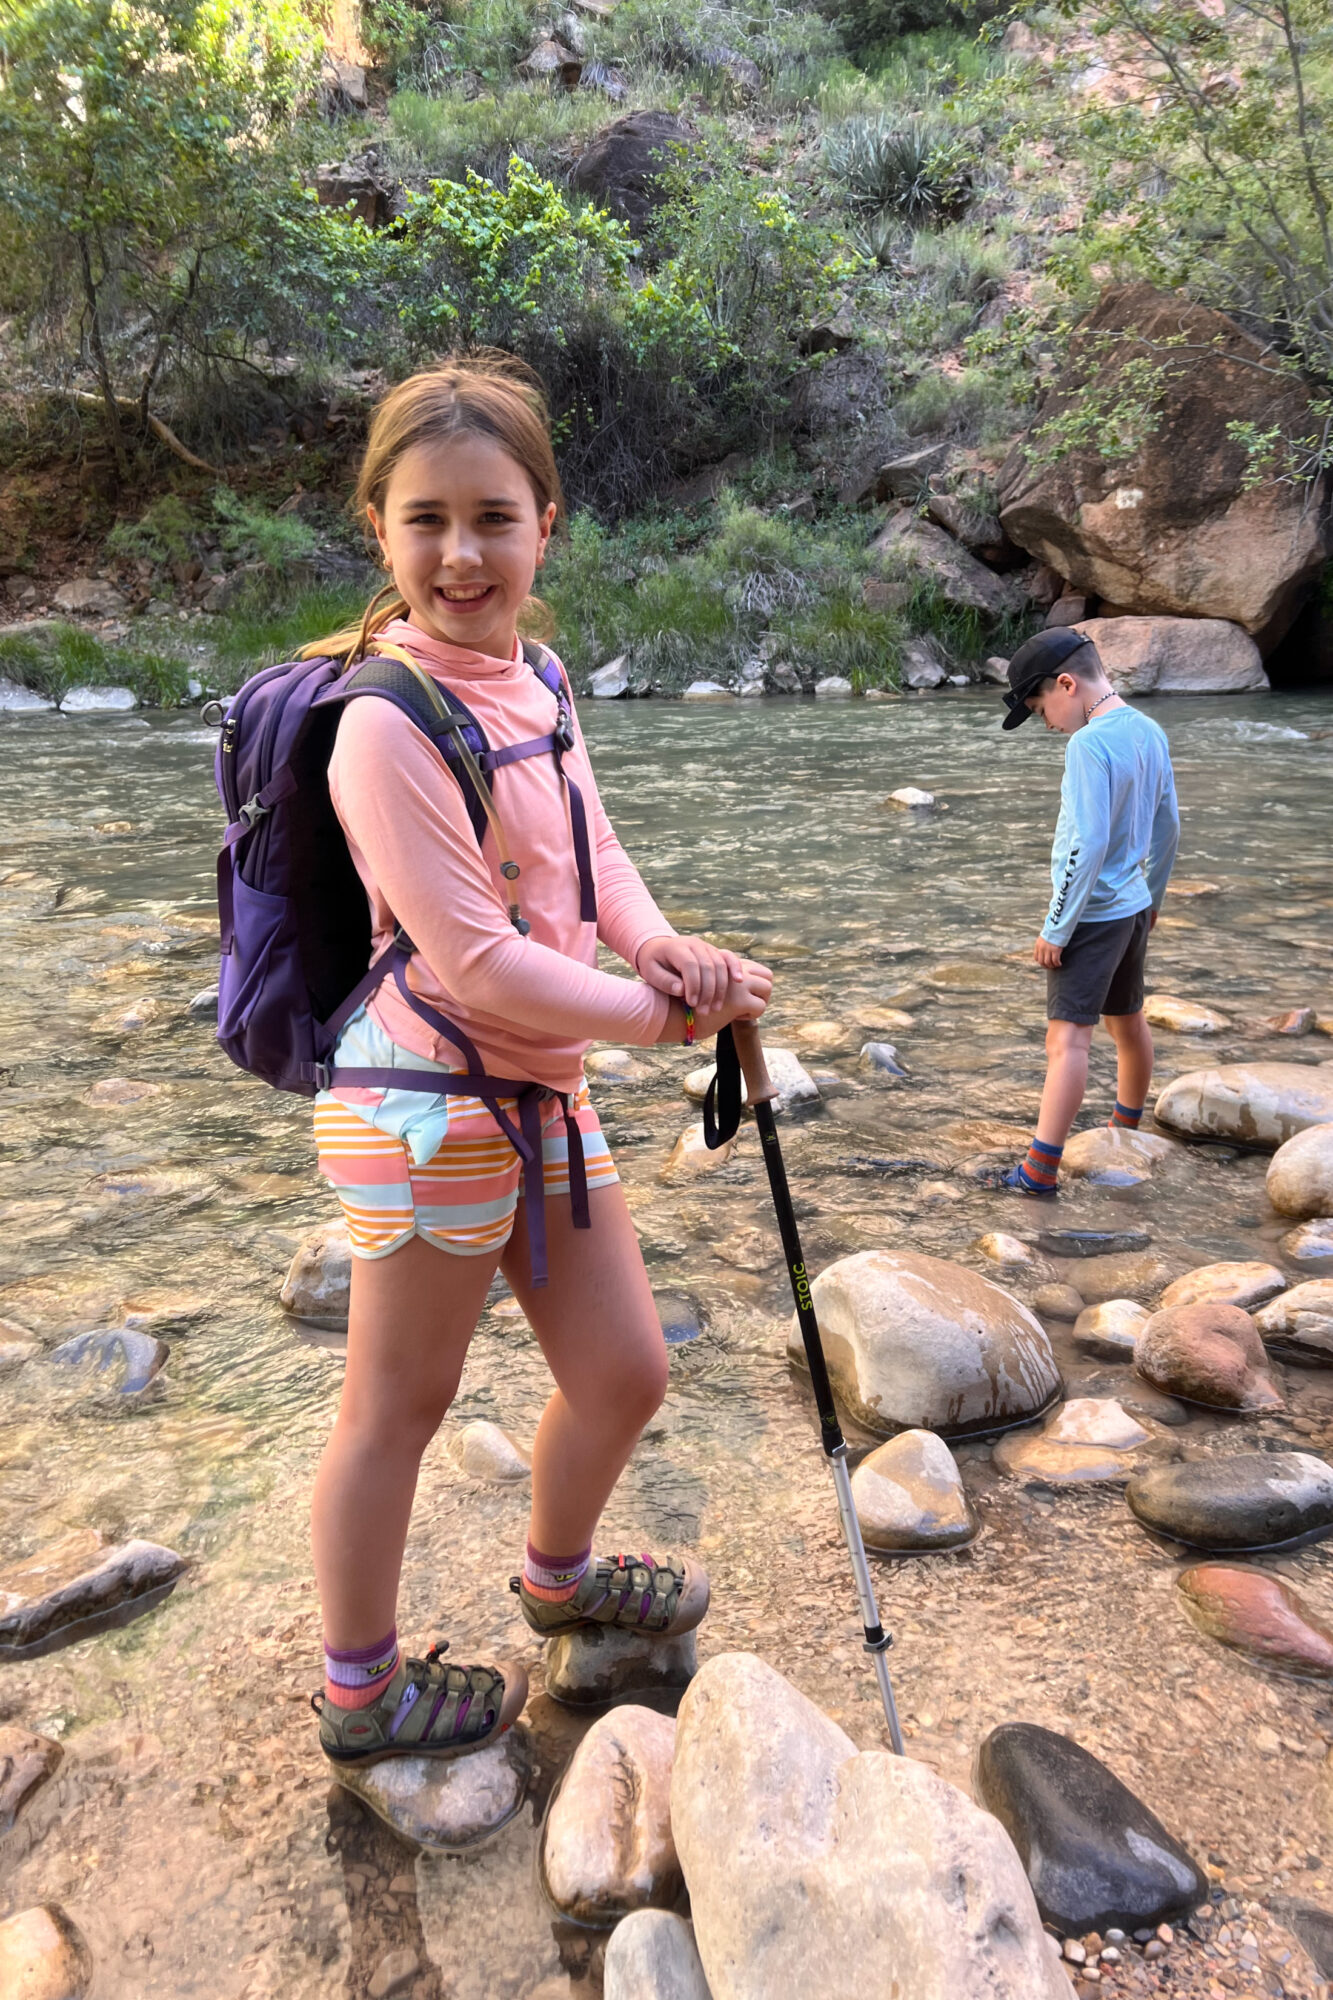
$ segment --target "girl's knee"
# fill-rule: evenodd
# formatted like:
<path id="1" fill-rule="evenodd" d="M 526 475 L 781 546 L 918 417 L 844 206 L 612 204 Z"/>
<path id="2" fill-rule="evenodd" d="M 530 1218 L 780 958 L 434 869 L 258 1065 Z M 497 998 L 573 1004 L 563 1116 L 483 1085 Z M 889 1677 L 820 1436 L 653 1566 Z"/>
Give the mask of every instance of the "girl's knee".
<path id="1" fill-rule="evenodd" d="M 621 1357 L 614 1372 L 600 1371 L 596 1380 L 587 1386 L 588 1404 L 595 1403 L 600 1411 L 610 1416 L 618 1428 L 637 1433 L 647 1424 L 660 1407 L 666 1395 L 668 1383 L 668 1359 L 666 1347 L 658 1330 L 653 1328 L 655 1339 L 646 1339 Z"/>
<path id="2" fill-rule="evenodd" d="M 339 1411 L 338 1425 L 361 1450 L 379 1454 L 390 1454 L 419 1461 L 439 1429 L 453 1400 L 456 1386 L 432 1395 L 417 1394 L 399 1401 L 353 1397 Z"/>

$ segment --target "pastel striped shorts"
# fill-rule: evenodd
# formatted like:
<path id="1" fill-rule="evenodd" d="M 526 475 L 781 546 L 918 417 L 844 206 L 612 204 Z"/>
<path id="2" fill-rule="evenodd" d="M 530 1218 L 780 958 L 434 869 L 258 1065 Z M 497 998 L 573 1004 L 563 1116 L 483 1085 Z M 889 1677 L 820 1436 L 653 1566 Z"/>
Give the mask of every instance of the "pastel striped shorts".
<path id="1" fill-rule="evenodd" d="M 521 1160 L 486 1106 L 476 1097 L 455 1096 L 449 1099 L 449 1132 L 430 1161 L 418 1167 L 401 1138 L 376 1128 L 332 1098 L 317 1104 L 314 1117 L 319 1166 L 342 1203 L 353 1254 L 366 1259 L 384 1258 L 416 1234 L 452 1254 L 479 1255 L 503 1247 L 512 1233 L 522 1174 Z M 542 1106 L 542 1153 L 546 1199 L 569 1194 L 568 1144 L 561 1101 L 553 1097 Z M 589 1190 L 615 1183 L 619 1178 L 584 1083 L 575 1097 L 575 1116 L 581 1134 Z M 501 1109 L 517 1123 L 516 1100 L 500 1098 Z"/>

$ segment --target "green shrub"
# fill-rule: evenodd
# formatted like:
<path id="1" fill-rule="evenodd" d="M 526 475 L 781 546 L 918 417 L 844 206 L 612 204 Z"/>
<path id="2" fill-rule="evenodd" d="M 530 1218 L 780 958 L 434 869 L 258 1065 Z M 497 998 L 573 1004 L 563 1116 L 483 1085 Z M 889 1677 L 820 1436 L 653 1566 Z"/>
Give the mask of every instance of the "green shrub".
<path id="1" fill-rule="evenodd" d="M 261 561 L 278 576 L 284 576 L 295 563 L 309 556 L 317 545 L 318 538 L 309 526 L 296 516 L 282 516 L 238 495 L 228 488 L 220 486 L 212 496 L 212 512 L 221 525 L 219 540 L 224 550 L 244 561 Z"/>
<path id="2" fill-rule="evenodd" d="M 227 612 L 210 621 L 209 634 L 216 670 L 214 678 L 221 689 L 229 692 L 261 668 L 293 658 L 303 647 L 359 621 L 371 592 L 364 583 L 317 585 L 275 594 L 271 586 L 260 582 Z"/>
<path id="3" fill-rule="evenodd" d="M 829 133 L 824 142 L 825 163 L 855 211 L 867 214 L 888 212 L 914 226 L 941 225 L 962 215 L 974 197 L 973 158 L 962 138 L 926 118 L 913 118 L 900 122 L 882 113 L 872 118 L 854 118 Z"/>
<path id="4" fill-rule="evenodd" d="M 178 495 L 167 493 L 152 503 L 136 523 L 118 521 L 106 539 L 109 552 L 119 557 L 146 560 L 161 568 L 189 560 L 194 553 L 200 526 L 192 510 Z"/>
<path id="5" fill-rule="evenodd" d="M 834 673 L 848 677 L 858 691 L 871 687 L 897 686 L 900 648 L 907 629 L 898 613 L 868 608 L 861 599 L 859 586 L 845 578 L 818 601 L 786 621 L 775 621 L 774 629 L 783 632 L 783 651 L 796 664 L 822 675 Z"/>
<path id="6" fill-rule="evenodd" d="M 389 108 L 390 151 L 395 167 L 404 173 L 423 172 L 447 179 L 462 178 L 470 168 L 489 179 L 503 182 L 512 154 L 547 176 L 564 171 L 571 141 L 585 139 L 607 122 L 605 102 L 592 92 L 567 92 L 544 83 L 515 85 L 498 95 L 483 95 L 470 100 L 454 93 L 431 95 L 411 90 L 395 93 Z"/>
<path id="7" fill-rule="evenodd" d="M 52 632 L 33 639 L 23 634 L 0 640 L 0 674 L 57 701 L 73 687 L 121 685 L 131 687 L 141 700 L 151 705 L 174 706 L 186 698 L 189 669 L 183 660 L 151 650 L 104 642 L 81 627 L 60 621 Z"/>
<path id="8" fill-rule="evenodd" d="M 968 368 L 955 375 L 932 371 L 924 375 L 904 394 L 895 407 L 895 413 L 910 434 L 941 432 L 957 436 L 978 435 L 987 409 L 998 400 L 997 386 L 990 375 L 981 368 Z"/>
<path id="9" fill-rule="evenodd" d="M 783 607 L 788 609 L 808 603 L 816 593 L 807 539 L 795 523 L 737 502 L 725 494 L 721 500 L 719 525 L 702 558 L 703 571 L 714 576 L 732 607 L 742 614 L 768 617 Z"/>
<path id="10" fill-rule="evenodd" d="M 902 613 L 907 629 L 915 635 L 930 635 L 937 639 L 947 657 L 961 665 L 976 664 L 992 654 L 1010 657 L 1030 634 L 1041 626 L 1040 614 L 1016 614 L 996 620 L 969 608 L 960 607 L 946 600 L 932 583 L 923 581 L 908 600 Z"/>

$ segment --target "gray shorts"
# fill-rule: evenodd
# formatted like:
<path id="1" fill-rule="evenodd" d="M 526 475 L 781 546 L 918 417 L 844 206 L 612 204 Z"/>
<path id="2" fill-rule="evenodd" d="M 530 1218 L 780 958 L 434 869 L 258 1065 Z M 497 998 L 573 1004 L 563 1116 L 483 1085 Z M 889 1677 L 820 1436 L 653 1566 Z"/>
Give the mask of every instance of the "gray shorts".
<path id="1" fill-rule="evenodd" d="M 1102 1015 L 1128 1015 L 1140 1012 L 1144 1003 L 1144 963 L 1150 927 L 1150 910 L 1146 909 L 1134 915 L 1110 921 L 1080 923 L 1064 947 L 1060 966 L 1047 970 L 1047 1018 L 1085 1025 L 1095 1023 Z"/>

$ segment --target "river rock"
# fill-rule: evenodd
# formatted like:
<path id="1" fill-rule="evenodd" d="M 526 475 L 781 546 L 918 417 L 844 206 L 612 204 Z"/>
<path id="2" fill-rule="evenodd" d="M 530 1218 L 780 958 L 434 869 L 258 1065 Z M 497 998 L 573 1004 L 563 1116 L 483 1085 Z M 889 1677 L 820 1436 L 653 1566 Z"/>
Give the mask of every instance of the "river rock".
<path id="1" fill-rule="evenodd" d="M 616 1709 L 593 1724 L 579 1746 L 550 1805 L 542 1835 L 540 1862 L 543 1886 L 557 1910 L 579 1922 L 607 1927 L 635 1908 L 670 1908 L 681 1897 L 681 1874 L 671 1825 L 671 1779 L 676 1729 L 674 1720 L 646 1707 L 628 1706 Z"/>
<path id="2" fill-rule="evenodd" d="M 192 1019 L 216 1023 L 218 1015 L 219 988 L 215 985 L 199 990 L 188 1003 L 187 1014 Z"/>
<path id="3" fill-rule="evenodd" d="M 619 656 L 594 671 L 589 677 L 587 691 L 590 696 L 600 699 L 618 699 L 626 697 L 629 692 L 629 673 L 625 656 Z"/>
<path id="4" fill-rule="evenodd" d="M 167 1547 L 143 1540 L 133 1540 L 109 1550 L 95 1567 L 69 1575 L 32 1565 L 0 1577 L 0 1661 L 32 1658 L 77 1642 L 94 1633 L 131 1622 L 164 1600 L 185 1568 L 185 1560 Z"/>
<path id="5" fill-rule="evenodd" d="M 874 1249 L 839 1259 L 815 1279 L 811 1288 L 834 1387 L 859 1423 L 882 1435 L 916 1427 L 956 1435 L 999 1428 L 1040 1411 L 1059 1391 L 1060 1379 L 1047 1335 L 1031 1311 L 994 1283 L 954 1264 L 915 1253 Z M 798 1324 L 793 1314 L 787 1352 L 798 1363 L 805 1357 Z"/>
<path id="6" fill-rule="evenodd" d="M 1304 1678 L 1333 1680 L 1333 1632 L 1308 1610 L 1297 1594 L 1277 1577 L 1256 1567 L 1207 1563 L 1188 1568 L 1176 1579 L 1190 1620 L 1203 1634 L 1239 1651 L 1258 1664 Z"/>
<path id="7" fill-rule="evenodd" d="M 1003 1265 L 1031 1267 L 1039 1261 L 1030 1245 L 1008 1233 L 1000 1231 L 992 1231 L 977 1239 L 975 1246 L 977 1252 L 991 1261 Z"/>
<path id="8" fill-rule="evenodd" d="M 659 1172 L 659 1179 L 664 1182 L 689 1178 L 710 1172 L 728 1162 L 735 1148 L 736 1138 L 728 1139 L 715 1150 L 709 1150 L 706 1143 L 704 1126 L 702 1122 L 685 1129 L 678 1138 L 671 1153 Z"/>
<path id="9" fill-rule="evenodd" d="M 1333 1213 L 1333 1122 L 1313 1125 L 1288 1139 L 1275 1153 L 1266 1177 L 1268 1200 L 1282 1214 L 1303 1218 L 1324 1216 Z M 1333 1064 L 1325 1067 L 1333 1094 Z"/>
<path id="10" fill-rule="evenodd" d="M 607 1945 L 604 1963 L 603 2000 L 712 2000 L 695 1943 L 692 1925 L 669 1911 L 637 1910 L 618 1923 Z"/>
<path id="11" fill-rule="evenodd" d="M 1212 1035 L 1228 1031 L 1232 1024 L 1226 1016 L 1205 1005 L 1164 995 L 1150 995 L 1145 999 L 1144 1012 L 1150 1025 L 1173 1032 L 1200 1035 Z"/>
<path id="12" fill-rule="evenodd" d="M 1203 1266 L 1175 1280 L 1163 1290 L 1160 1301 L 1161 1308 L 1209 1302 L 1235 1305 L 1249 1312 L 1273 1298 L 1285 1288 L 1287 1281 L 1282 1272 L 1270 1263 L 1238 1261 Z"/>
<path id="13" fill-rule="evenodd" d="M 94 1968 L 91 1952 L 74 1922 L 58 1904 L 46 1903 L 23 1910 L 0 1923 L 0 1993 L 8 2000 L 81 2000 L 90 1985 Z"/>
<path id="14" fill-rule="evenodd" d="M 450 1759 L 402 1756 L 364 1767 L 334 1766 L 337 1783 L 361 1799 L 395 1834 L 421 1847 L 448 1853 L 464 1853 L 482 1845 L 519 1815 L 528 1796 L 532 1772 L 532 1753 L 525 1729 L 515 1726 L 481 1749 Z"/>
<path id="15" fill-rule="evenodd" d="M 92 1025 L 95 1033 L 113 1036 L 122 1036 L 138 1032 L 162 1020 L 166 1012 L 162 1001 L 152 996 L 142 996 L 125 1007 L 116 1009 L 97 1019 Z"/>
<path id="16" fill-rule="evenodd" d="M 1024 1862 L 1043 1919 L 1061 1934 L 1078 1937 L 1116 1927 L 1129 1931 L 1149 1928 L 1206 1900 L 1209 1886 L 1205 1874 L 1147 1807 L 1101 1761 L 1069 1737 L 1028 1722 L 1010 1722 L 993 1729 L 980 1746 L 975 1772 L 977 1796 L 1005 1827 Z"/>
<path id="17" fill-rule="evenodd" d="M 1037 1233 L 1037 1247 L 1050 1256 L 1081 1259 L 1115 1254 L 1140 1252 L 1149 1249 L 1152 1239 L 1147 1231 L 1135 1229 L 1046 1228 Z"/>
<path id="18" fill-rule="evenodd" d="M 60 701 L 60 710 L 67 714 L 128 712 L 138 708 L 138 697 L 131 688 L 123 686 L 78 686 L 68 690 Z"/>
<path id="19" fill-rule="evenodd" d="M 890 793 L 885 803 L 901 809 L 914 810 L 922 810 L 932 808 L 936 804 L 935 794 L 912 786 L 904 786 Z"/>
<path id="20" fill-rule="evenodd" d="M 794 1053 L 786 1049 L 765 1045 L 764 1056 L 770 1078 L 780 1093 L 773 1107 L 777 1113 L 817 1105 L 820 1101 L 820 1087 Z M 707 1064 L 688 1073 L 684 1085 L 685 1094 L 694 1102 L 703 1103 L 716 1070 L 716 1064 Z M 742 1075 L 742 1102 L 748 1104 L 748 1090 Z"/>
<path id="21" fill-rule="evenodd" d="M 941 1438 L 927 1430 L 909 1430 L 878 1447 L 856 1468 L 851 1481 L 856 1511 L 867 1547 L 884 1551 L 928 1551 L 956 1547 L 974 1539 L 979 1527 L 951 1452 Z"/>
<path id="22" fill-rule="evenodd" d="M 1084 1310 L 1084 1301 L 1082 1296 L 1073 1286 L 1066 1283 L 1051 1283 L 1039 1287 L 1033 1294 L 1032 1302 L 1033 1308 L 1040 1316 L 1066 1322 L 1074 1322 Z"/>
<path id="23" fill-rule="evenodd" d="M 1126 1495 L 1131 1509 L 1142 1524 L 1157 1533 L 1186 1544 L 1224 1554 L 1282 1548 L 1325 1536 L 1333 1527 L 1333 1467 L 1311 1452 L 1247 1452 L 1203 1458 L 1141 1470 L 1132 1478 Z"/>
<path id="24" fill-rule="evenodd" d="M 854 694 L 853 683 L 843 675 L 827 675 L 815 681 L 814 694 L 817 699 L 848 698 Z"/>
<path id="25" fill-rule="evenodd" d="M 100 1080 L 91 1086 L 81 1100 L 94 1108 L 124 1107 L 147 1101 L 161 1094 L 162 1086 L 144 1081 L 114 1077 Z"/>
<path id="26" fill-rule="evenodd" d="M 144 1332 L 125 1328 L 84 1333 L 57 1346 L 48 1357 L 51 1365 L 66 1369 L 83 1371 L 98 1387 L 113 1389 L 125 1395 L 140 1393 L 158 1374 L 171 1353 L 168 1344 Z"/>
<path id="27" fill-rule="evenodd" d="M 1074 1322 L 1073 1337 L 1080 1350 L 1100 1359 L 1132 1361 L 1138 1336 L 1150 1317 L 1146 1307 L 1134 1300 L 1113 1299 L 1085 1309 Z"/>
<path id="28" fill-rule="evenodd" d="M 1052 1413 L 1038 1433 L 1028 1430 L 1009 1433 L 995 1445 L 992 1456 L 996 1469 L 1029 1485 L 1053 1485 L 1126 1482 L 1140 1460 L 1139 1448 L 1150 1442 L 1151 1433 L 1115 1400 L 1075 1398 Z"/>
<path id="29" fill-rule="evenodd" d="M 346 1330 L 350 1296 L 351 1252 L 346 1225 L 340 1222 L 322 1225 L 307 1236 L 291 1261 L 280 1296 L 282 1306 L 293 1316 L 311 1326 L 334 1331 Z"/>
<path id="30" fill-rule="evenodd" d="M 1333 1277 L 1306 1281 L 1293 1287 L 1255 1315 L 1255 1325 L 1262 1339 L 1277 1345 L 1297 1359 L 1333 1365 Z"/>
<path id="31" fill-rule="evenodd" d="M 1283 1408 L 1284 1400 L 1269 1374 L 1266 1352 L 1250 1316 L 1238 1307 L 1220 1302 L 1175 1305 L 1152 1315 L 1137 1339 L 1134 1362 L 1139 1373 L 1154 1386 L 1194 1403 L 1253 1414 Z"/>
<path id="32" fill-rule="evenodd" d="M 873 1073 L 882 1074 L 897 1078 L 906 1077 L 908 1073 L 899 1060 L 896 1048 L 890 1042 L 870 1040 L 862 1044 L 859 1052 L 861 1067 Z"/>
<path id="33" fill-rule="evenodd" d="M 732 699 L 733 691 L 720 683 L 709 679 L 701 679 L 690 683 L 683 691 L 681 699 L 685 701 L 715 701 Z"/>
<path id="34" fill-rule="evenodd" d="M 7 678 L 0 678 L 0 712 L 18 714 L 55 711 L 56 703 L 38 692 Z"/>
<path id="35" fill-rule="evenodd" d="M 11 1725 L 0 1725 L 0 1835 L 9 1832 L 27 1803 L 55 1772 L 63 1758 L 62 1746 L 49 1738 Z"/>
<path id="36" fill-rule="evenodd" d="M 38 1343 L 26 1338 L 18 1340 L 0 1339 L 0 1377 L 13 1373 L 39 1355 L 42 1351 Z"/>
<path id="37" fill-rule="evenodd" d="M 1122 696 L 1141 696 L 1156 693 L 1238 693 L 1268 688 L 1260 648 L 1249 634 L 1236 624 L 1218 618 L 1125 616 L 1077 620 L 1073 628 L 1094 643 L 1111 682 Z"/>
<path id="38" fill-rule="evenodd" d="M 849 1986 L 861 2000 L 950 2000 L 984 1993 L 987 2000 L 1071 2000 L 1067 1979 L 1049 1951 L 1021 1865 L 1001 1827 L 958 1790 L 917 1761 L 883 1752 L 858 1752 L 848 1736 L 776 1672 L 751 1654 L 726 1654 L 709 1659 L 680 1707 L 671 1802 L 672 1823 L 690 1897 L 697 1944 L 712 2000 L 805 2000 Z"/>
<path id="39" fill-rule="evenodd" d="M 1078 1268 L 1078 1287 L 1089 1304 L 1100 1304 L 1119 1299 L 1143 1301 L 1155 1300 L 1165 1285 L 1179 1274 L 1179 1268 L 1153 1250 L 1130 1253 L 1116 1253 L 1084 1259 Z"/>
<path id="40" fill-rule="evenodd" d="M 478 1418 L 466 1424 L 450 1441 L 449 1453 L 469 1477 L 494 1483 L 513 1483 L 527 1479 L 531 1473 L 531 1454 L 495 1423 Z"/>
<path id="41" fill-rule="evenodd" d="M 1315 1009 L 1308 1007 L 1296 1007 L 1278 1015 L 1265 1018 L 1259 1025 L 1270 1034 L 1299 1038 L 1316 1031 L 1318 1019 Z"/>
<path id="42" fill-rule="evenodd" d="M 1073 1135 L 1066 1144 L 1060 1168 L 1068 1178 L 1087 1180 L 1092 1186 L 1135 1186 L 1151 1180 L 1155 1168 L 1179 1150 L 1173 1142 L 1161 1135 L 1102 1125 Z"/>
<path id="43" fill-rule="evenodd" d="M 595 1708 L 656 1695 L 678 1693 L 688 1686 L 697 1670 L 697 1636 L 694 1630 L 668 1638 L 653 1637 L 631 1631 L 592 1625 L 561 1634 L 547 1642 L 544 1657 L 545 1688 L 548 1696 L 570 1708 Z"/>
<path id="44" fill-rule="evenodd" d="M 655 1074 L 651 1066 L 636 1057 L 631 1051 L 617 1048 L 591 1050 L 585 1057 L 584 1070 L 601 1083 L 628 1085 L 651 1080 Z"/>
<path id="45" fill-rule="evenodd" d="M 1285 1256 L 1295 1262 L 1316 1263 L 1333 1262 L 1333 1216 L 1322 1216 L 1305 1223 L 1284 1235 L 1280 1246 Z"/>
<path id="46" fill-rule="evenodd" d="M 900 685 L 910 690 L 923 691 L 943 685 L 947 678 L 947 667 L 939 652 L 935 641 L 929 635 L 905 641 L 900 649 L 899 666 Z M 884 580 L 872 577 L 865 580 L 864 591 L 866 602 L 874 608 L 884 603 L 892 606 L 911 593 L 905 585 L 888 585 Z"/>
<path id="47" fill-rule="evenodd" d="M 1261 1148 L 1277 1148 L 1305 1129 L 1333 1121 L 1333 1065 L 1312 1066 L 1276 1063 L 1253 1063 L 1194 1071 L 1170 1083 L 1157 1098 L 1154 1114 L 1158 1123 L 1187 1135 L 1235 1141 Z"/>
<path id="48" fill-rule="evenodd" d="M 1126 1372 L 1121 1365 L 1098 1370 L 1078 1381 L 1077 1390 L 1081 1397 L 1104 1397 L 1116 1400 L 1132 1415 L 1150 1425 L 1159 1424 L 1173 1429 L 1189 1423 L 1190 1411 L 1186 1405 L 1152 1387 L 1135 1374 Z"/>

